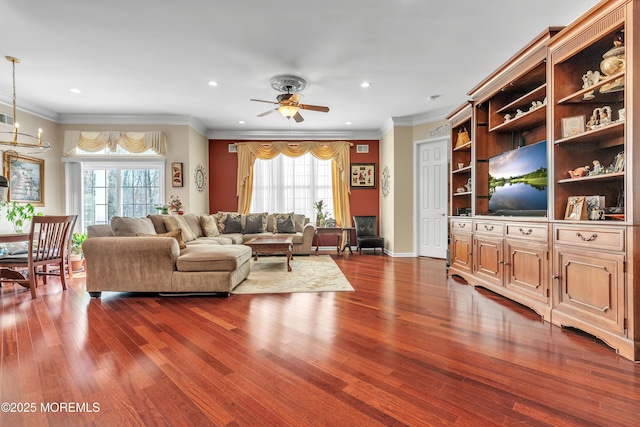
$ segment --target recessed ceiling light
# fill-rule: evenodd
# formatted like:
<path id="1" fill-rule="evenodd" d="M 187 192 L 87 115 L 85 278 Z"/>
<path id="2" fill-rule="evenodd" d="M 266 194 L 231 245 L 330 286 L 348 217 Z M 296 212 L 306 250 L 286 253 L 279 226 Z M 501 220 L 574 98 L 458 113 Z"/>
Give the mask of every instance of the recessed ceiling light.
<path id="1" fill-rule="evenodd" d="M 238 121 L 239 124 L 245 124 L 246 122 L 242 120 Z"/>
<path id="2" fill-rule="evenodd" d="M 75 88 L 70 88 L 72 89 L 68 89 L 72 92 L 78 94 L 82 92 L 79 89 Z"/>
<path id="3" fill-rule="evenodd" d="M 214 86 L 218 86 L 218 83 L 215 81 L 212 80 L 208 82 L 208 85 L 216 87 Z"/>
<path id="4" fill-rule="evenodd" d="M 366 82 L 363 82 L 359 85 L 363 88 L 367 88 L 371 86 L 371 84 L 372 83 L 364 81 Z"/>
<path id="5" fill-rule="evenodd" d="M 351 123 L 353 122 L 348 121 L 344 124 L 349 125 L 353 124 Z"/>

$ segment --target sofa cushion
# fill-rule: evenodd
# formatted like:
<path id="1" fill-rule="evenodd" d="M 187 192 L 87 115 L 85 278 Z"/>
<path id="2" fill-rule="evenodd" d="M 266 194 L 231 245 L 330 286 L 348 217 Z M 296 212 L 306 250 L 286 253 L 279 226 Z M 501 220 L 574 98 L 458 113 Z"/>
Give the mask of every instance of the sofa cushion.
<path id="1" fill-rule="evenodd" d="M 287 215 L 289 216 L 279 217 L 276 219 L 275 232 L 283 234 L 292 234 L 296 232 L 293 220 L 293 215 Z"/>
<path id="2" fill-rule="evenodd" d="M 181 272 L 225 271 L 234 271 L 251 258 L 251 250 L 248 246 L 242 245 L 195 245 L 190 246 L 181 253 L 176 262 L 177 270 Z"/>
<path id="3" fill-rule="evenodd" d="M 196 238 L 205 236 L 200 224 L 200 220 L 199 216 L 193 213 L 185 213 L 183 216 Z"/>
<path id="4" fill-rule="evenodd" d="M 184 218 L 180 215 L 167 215 L 163 217 L 164 223 L 168 231 L 173 231 L 177 229 L 181 229 L 184 242 L 188 242 L 197 239 L 195 235 L 192 231 Z"/>
<path id="5" fill-rule="evenodd" d="M 137 233 L 138 238 L 139 237 L 171 237 L 175 238 L 179 245 L 180 249 L 184 249 L 187 247 L 182 238 L 182 232 L 181 228 L 176 230 L 170 231 L 166 233 L 158 234 L 151 234 Z"/>
<path id="6" fill-rule="evenodd" d="M 225 217 L 223 222 L 224 226 L 221 230 L 222 234 L 237 233 L 242 233 L 242 218 L 241 214 L 233 213 L 228 213 Z"/>
<path id="7" fill-rule="evenodd" d="M 297 232 L 303 232 L 303 231 L 305 224 L 306 218 L 304 214 L 294 214 L 293 217 L 294 225 L 296 233 Z"/>
<path id="8" fill-rule="evenodd" d="M 293 212 L 289 213 L 277 213 L 273 214 L 272 219 L 273 217 L 273 227 L 272 231 L 275 233 L 279 233 L 278 224 L 279 221 L 284 219 L 291 218 L 291 223 L 293 226 Z"/>
<path id="9" fill-rule="evenodd" d="M 217 213 L 218 225 L 218 229 L 221 234 L 225 234 L 226 221 L 229 215 L 240 218 L 239 221 L 241 221 L 241 214 L 240 214 L 236 212 L 226 212 L 220 211 Z"/>
<path id="10" fill-rule="evenodd" d="M 118 237 L 126 236 L 135 237 L 138 233 L 151 234 L 157 234 L 153 224 L 149 218 L 136 218 L 113 216 L 110 223 L 114 236 L 120 236 Z"/>
<path id="11" fill-rule="evenodd" d="M 220 235 L 218 227 L 217 216 L 215 215 L 202 215 L 200 218 L 200 223 L 203 233 L 205 237 L 216 237 Z"/>
<path id="12" fill-rule="evenodd" d="M 164 223 L 164 219 L 163 218 L 167 215 L 153 214 L 146 215 L 152 222 L 155 229 L 156 233 L 160 234 L 168 232 Z"/>
<path id="13" fill-rule="evenodd" d="M 245 225 L 242 233 L 254 234 L 259 233 L 263 233 L 266 229 L 267 213 L 254 213 L 245 215 Z"/>

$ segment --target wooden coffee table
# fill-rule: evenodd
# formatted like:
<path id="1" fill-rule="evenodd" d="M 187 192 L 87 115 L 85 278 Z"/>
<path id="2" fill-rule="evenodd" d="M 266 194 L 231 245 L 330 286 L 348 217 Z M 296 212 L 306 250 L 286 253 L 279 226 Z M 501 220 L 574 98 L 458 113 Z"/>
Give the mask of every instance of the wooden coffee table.
<path id="1" fill-rule="evenodd" d="M 276 235 L 268 237 L 256 237 L 247 241 L 244 244 L 251 247 L 254 258 L 257 262 L 259 254 L 267 255 L 282 254 L 286 255 L 288 272 L 292 271 L 290 264 L 290 261 L 292 257 L 292 244 L 293 238 L 290 236 L 281 236 Z"/>

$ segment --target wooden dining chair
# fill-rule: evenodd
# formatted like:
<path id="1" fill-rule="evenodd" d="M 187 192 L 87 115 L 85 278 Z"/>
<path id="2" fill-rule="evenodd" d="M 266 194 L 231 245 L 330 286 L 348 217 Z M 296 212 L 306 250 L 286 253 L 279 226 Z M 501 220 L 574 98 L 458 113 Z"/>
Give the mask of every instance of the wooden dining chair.
<path id="1" fill-rule="evenodd" d="M 69 242 L 78 215 L 60 216 L 33 216 L 27 242 L 28 246 L 24 253 L 5 256 L 0 259 L 0 268 L 27 269 L 27 277 L 16 272 L 12 274 L 3 274 L 2 281 L 18 283 L 29 286 L 32 298 L 36 298 L 37 277 L 53 275 L 60 277 L 63 290 L 66 290 L 66 267 Z M 57 269 L 49 271 L 48 266 L 57 266 Z"/>

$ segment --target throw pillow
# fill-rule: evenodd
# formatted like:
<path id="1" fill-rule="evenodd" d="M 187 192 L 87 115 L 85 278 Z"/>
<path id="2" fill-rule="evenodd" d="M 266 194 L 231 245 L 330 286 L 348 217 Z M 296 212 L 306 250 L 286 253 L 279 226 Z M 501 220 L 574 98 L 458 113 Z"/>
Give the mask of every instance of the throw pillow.
<path id="1" fill-rule="evenodd" d="M 136 234 L 136 236 L 141 237 L 171 237 L 175 238 L 179 245 L 180 249 L 184 249 L 188 246 L 183 242 L 182 237 L 182 231 L 179 229 L 171 231 L 170 231 L 166 233 L 158 234 L 148 234 L 140 233 Z"/>
<path id="2" fill-rule="evenodd" d="M 217 217 L 214 215 L 202 215 L 200 218 L 200 223 L 204 233 L 205 237 L 217 237 L 220 233 L 218 228 Z"/>
<path id="3" fill-rule="evenodd" d="M 264 233 L 266 226 L 266 214 L 246 214 L 246 222 L 244 232 L 246 234 L 253 234 Z"/>
<path id="4" fill-rule="evenodd" d="M 291 217 L 293 224 L 293 212 L 289 213 L 279 213 L 273 214 L 273 231 L 274 233 L 278 233 L 282 232 L 278 229 L 278 221 L 281 219 L 286 219 L 287 217 Z"/>
<path id="5" fill-rule="evenodd" d="M 294 224 L 296 232 L 303 232 L 304 227 L 306 218 L 304 214 L 294 214 L 293 216 Z"/>
<path id="6" fill-rule="evenodd" d="M 183 217 L 179 215 L 167 215 L 162 218 L 168 231 L 173 231 L 178 229 L 182 229 L 182 236 L 184 241 L 187 242 L 197 239 L 195 235 Z"/>
<path id="7" fill-rule="evenodd" d="M 232 212 L 227 212 L 219 211 L 217 214 L 217 221 L 218 229 L 221 234 L 225 233 L 225 222 L 228 216 L 231 215 L 240 215 L 240 214 Z"/>
<path id="8" fill-rule="evenodd" d="M 184 218 L 192 232 L 193 232 L 196 238 L 205 236 L 200 224 L 200 220 L 197 214 L 191 213 L 185 213 L 182 217 Z"/>
<path id="9" fill-rule="evenodd" d="M 241 214 L 235 214 L 229 213 L 226 217 L 224 224 L 224 229 L 223 234 L 237 233 L 242 233 Z"/>
<path id="10" fill-rule="evenodd" d="M 139 233 L 154 234 L 156 232 L 152 222 L 149 218 L 136 218 L 113 216 L 110 223 L 114 236 L 135 236 Z"/>
<path id="11" fill-rule="evenodd" d="M 293 220 L 293 216 L 282 217 L 277 219 L 276 225 L 277 233 L 290 234 L 295 234 L 296 232 Z"/>

